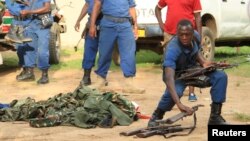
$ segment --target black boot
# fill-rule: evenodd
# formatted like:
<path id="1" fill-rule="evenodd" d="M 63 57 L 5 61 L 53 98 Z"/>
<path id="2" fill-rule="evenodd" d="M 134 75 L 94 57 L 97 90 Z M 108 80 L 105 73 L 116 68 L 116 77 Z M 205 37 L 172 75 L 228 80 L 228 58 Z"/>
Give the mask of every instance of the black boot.
<path id="1" fill-rule="evenodd" d="M 229 125 L 221 115 L 221 111 L 222 105 L 221 103 L 212 103 L 211 106 L 211 110 L 210 117 L 208 123 L 208 125 Z"/>
<path id="2" fill-rule="evenodd" d="M 5 35 L 5 39 L 8 41 L 10 41 L 16 43 L 24 43 L 18 38 L 17 34 L 18 32 L 18 28 L 20 28 L 16 25 L 11 25 L 10 31 Z"/>
<path id="3" fill-rule="evenodd" d="M 16 77 L 17 81 L 34 81 L 35 80 L 35 76 L 33 70 L 34 69 L 29 67 L 27 68 L 26 69 L 25 73 Z"/>
<path id="4" fill-rule="evenodd" d="M 37 82 L 37 84 L 44 84 L 49 83 L 48 73 L 48 69 L 44 69 L 46 70 L 42 70 L 42 76 Z"/>
<path id="5" fill-rule="evenodd" d="M 16 76 L 16 80 L 18 80 L 18 78 L 25 74 L 27 70 L 26 66 L 25 68 L 24 66 L 21 72 L 21 73 Z"/>
<path id="6" fill-rule="evenodd" d="M 152 115 L 152 116 L 149 121 L 148 123 L 148 127 L 152 127 L 159 126 L 159 123 L 156 122 L 156 120 L 160 120 L 164 118 L 163 117 L 165 113 L 166 112 L 162 110 L 158 108 L 157 108 Z"/>
<path id="7" fill-rule="evenodd" d="M 81 84 L 86 86 L 91 84 L 91 76 L 90 78 L 91 73 L 91 69 L 84 69 L 84 75 L 80 83 L 81 83 Z"/>

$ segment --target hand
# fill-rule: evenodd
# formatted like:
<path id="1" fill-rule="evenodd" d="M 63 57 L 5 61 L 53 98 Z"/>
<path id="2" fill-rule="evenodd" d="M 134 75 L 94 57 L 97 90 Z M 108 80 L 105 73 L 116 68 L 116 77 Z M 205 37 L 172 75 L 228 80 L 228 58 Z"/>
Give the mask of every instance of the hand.
<path id="1" fill-rule="evenodd" d="M 207 68 L 216 64 L 215 62 L 207 61 L 203 64 L 201 65 L 205 68 Z"/>
<path id="2" fill-rule="evenodd" d="M 192 108 L 186 106 L 181 103 L 177 105 L 177 106 L 181 112 L 184 112 L 188 114 L 186 115 L 192 115 L 194 111 Z"/>
<path id="3" fill-rule="evenodd" d="M 20 13 L 21 17 L 24 17 L 28 15 L 29 13 L 29 11 L 27 10 L 21 10 Z"/>
<path id="4" fill-rule="evenodd" d="M 160 24 L 160 27 L 162 31 L 163 33 L 165 28 L 164 25 L 165 24 Z"/>
<path id="5" fill-rule="evenodd" d="M 78 22 L 77 21 L 74 27 L 75 31 L 79 32 L 80 27 L 80 23 Z"/>
<path id="6" fill-rule="evenodd" d="M 133 31 L 135 39 L 136 41 L 138 38 L 138 33 L 137 26 L 134 26 L 133 29 Z"/>
<path id="7" fill-rule="evenodd" d="M 231 65 L 225 61 L 220 61 L 215 64 L 218 65 L 221 67 L 226 67 Z"/>
<path id="8" fill-rule="evenodd" d="M 96 26 L 95 25 L 93 26 L 91 25 L 89 29 L 89 36 L 93 38 L 97 37 Z"/>

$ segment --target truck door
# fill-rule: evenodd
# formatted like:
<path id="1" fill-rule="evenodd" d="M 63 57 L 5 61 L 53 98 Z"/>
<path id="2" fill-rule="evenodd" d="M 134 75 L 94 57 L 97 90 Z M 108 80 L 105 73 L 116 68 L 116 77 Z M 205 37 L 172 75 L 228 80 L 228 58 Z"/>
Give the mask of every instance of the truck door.
<path id="1" fill-rule="evenodd" d="M 226 38 L 231 37 L 240 36 L 240 34 L 242 26 L 242 21 L 243 19 L 240 11 L 242 11 L 242 9 L 247 9 L 242 7 L 246 6 L 246 5 L 241 3 L 245 3 L 246 0 L 219 0 L 221 4 L 221 10 L 218 11 L 221 11 L 220 18 L 221 16 L 221 24 L 219 29 L 221 30 L 220 35 L 222 38 Z"/>
<path id="2" fill-rule="evenodd" d="M 250 37 L 250 0 L 240 0 L 241 7 L 240 18 L 240 22 L 241 20 L 240 25 L 239 36 L 242 37 L 240 36 L 246 37 Z"/>

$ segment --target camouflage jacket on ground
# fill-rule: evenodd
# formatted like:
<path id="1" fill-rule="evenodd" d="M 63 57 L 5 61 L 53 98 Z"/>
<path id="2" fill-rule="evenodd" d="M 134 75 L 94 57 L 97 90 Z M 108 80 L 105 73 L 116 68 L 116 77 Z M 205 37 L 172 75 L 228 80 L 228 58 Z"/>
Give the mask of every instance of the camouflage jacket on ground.
<path id="1" fill-rule="evenodd" d="M 83 86 L 79 86 L 73 93 L 59 94 L 44 101 L 39 101 L 37 102 L 33 99 L 28 97 L 24 100 L 19 100 L 13 107 L 0 109 L 0 121 L 28 121 L 32 127 L 47 127 L 61 125 L 72 125 L 83 128 L 93 128 L 97 126 L 106 128 L 107 127 L 112 127 L 115 125 L 121 125 L 125 126 L 131 124 L 135 118 L 136 112 L 133 104 L 123 96 L 117 93 L 107 92 L 102 94 L 96 90 L 88 87 Z"/>

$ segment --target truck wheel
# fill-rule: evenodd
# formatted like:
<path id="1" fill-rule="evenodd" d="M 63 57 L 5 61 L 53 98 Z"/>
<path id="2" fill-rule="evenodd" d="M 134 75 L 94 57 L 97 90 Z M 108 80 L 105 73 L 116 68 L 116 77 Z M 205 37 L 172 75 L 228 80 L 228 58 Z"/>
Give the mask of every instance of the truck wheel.
<path id="1" fill-rule="evenodd" d="M 57 23 L 53 23 L 53 24 L 50 31 L 51 35 L 50 34 L 49 50 L 50 56 L 49 60 L 50 64 L 58 64 L 60 61 L 60 55 L 61 41 L 60 34 L 59 25 Z"/>
<path id="2" fill-rule="evenodd" d="M 0 54 L 0 65 L 4 64 L 3 63 L 3 61 L 1 53 Z"/>
<path id="3" fill-rule="evenodd" d="M 212 61 L 214 58 L 215 46 L 215 42 L 213 37 L 213 33 L 211 31 L 208 27 L 202 27 L 202 47 L 201 51 L 203 56 L 206 60 Z"/>
<path id="4" fill-rule="evenodd" d="M 115 65 L 119 66 L 120 64 L 120 57 L 119 53 L 118 46 L 116 43 L 112 54 L 112 59 Z"/>

